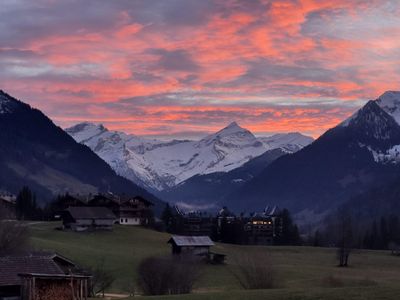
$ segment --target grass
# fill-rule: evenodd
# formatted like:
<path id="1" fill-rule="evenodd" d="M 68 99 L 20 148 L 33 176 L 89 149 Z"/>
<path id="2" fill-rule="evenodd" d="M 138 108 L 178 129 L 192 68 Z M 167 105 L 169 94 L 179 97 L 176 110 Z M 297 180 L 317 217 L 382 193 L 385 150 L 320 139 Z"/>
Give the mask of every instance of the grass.
<path id="1" fill-rule="evenodd" d="M 194 294 L 190 295 L 159 297 L 147 297 L 151 299 L 197 299 L 201 300 L 212 299 L 326 299 L 397 299 L 400 292 L 400 258 L 389 255 L 387 251 L 355 251 L 350 255 L 350 268 L 336 268 L 335 249 L 304 247 L 278 247 L 244 246 L 221 244 L 217 244 L 212 251 L 228 254 L 228 265 L 205 265 L 203 275 L 195 287 Z M 53 223 L 41 223 L 31 225 L 32 243 L 35 248 L 45 250 L 54 250 L 70 258 L 84 266 L 94 266 L 103 259 L 106 267 L 114 274 L 117 279 L 110 291 L 117 293 L 127 293 L 136 280 L 136 270 L 139 263 L 143 258 L 153 255 L 167 255 L 171 252 L 167 242 L 170 235 L 138 227 L 116 226 L 112 232 L 79 233 L 58 231 L 53 229 L 59 224 Z M 278 289 L 270 290 L 245 291 L 241 289 L 237 280 L 229 270 L 235 265 L 234 257 L 245 251 L 250 252 L 267 251 L 274 263 L 280 285 Z"/>

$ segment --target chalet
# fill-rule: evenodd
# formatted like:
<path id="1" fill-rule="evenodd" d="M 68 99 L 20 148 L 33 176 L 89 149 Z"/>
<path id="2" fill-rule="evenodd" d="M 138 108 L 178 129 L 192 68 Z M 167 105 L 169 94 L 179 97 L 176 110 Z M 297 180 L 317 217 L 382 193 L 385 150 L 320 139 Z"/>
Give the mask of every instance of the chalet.
<path id="1" fill-rule="evenodd" d="M 152 212 L 151 207 L 155 204 L 139 196 L 135 197 L 120 197 L 119 202 L 119 207 L 116 214 L 119 219 L 119 223 L 122 225 L 148 225 L 152 217 Z"/>
<path id="2" fill-rule="evenodd" d="M 15 201 L 16 201 L 15 197 L 8 195 L 0 195 L 0 219 L 15 219 L 16 217 L 16 212 Z"/>
<path id="3" fill-rule="evenodd" d="M 145 225 L 149 224 L 152 216 L 152 211 L 151 206 L 153 206 L 153 203 L 139 196 L 129 197 L 124 195 L 120 196 L 116 196 L 111 194 L 98 194 L 100 195 L 95 195 L 92 199 L 88 201 L 88 206 L 105 207 L 111 210 L 115 214 L 117 222 L 122 225 Z"/>
<path id="4" fill-rule="evenodd" d="M 70 207 L 61 213 L 63 224 L 64 229 L 71 229 L 75 231 L 98 230 L 98 229 L 111 230 L 116 218 L 115 214 L 112 211 L 105 207 Z"/>
<path id="5" fill-rule="evenodd" d="M 29 253 L 17 255 L 3 256 L 0 257 L 0 300 L 33 300 L 46 299 L 69 300 L 79 300 L 86 299 L 89 293 L 90 277 L 86 274 L 74 263 L 68 259 L 55 253 L 38 252 L 36 253 Z"/>
<path id="6" fill-rule="evenodd" d="M 87 200 L 87 196 L 81 195 L 76 194 L 76 195 L 67 194 L 65 195 L 58 198 L 60 199 L 56 200 L 58 208 L 58 209 L 63 210 L 67 209 L 69 207 L 74 206 L 72 207 L 82 206 L 86 206 Z"/>
<path id="7" fill-rule="evenodd" d="M 172 236 L 168 242 L 172 248 L 172 254 L 184 254 L 204 256 L 208 256 L 210 253 L 210 247 L 215 245 L 211 239 L 207 236 Z"/>
<path id="8" fill-rule="evenodd" d="M 279 236 L 282 230 L 282 221 L 279 215 L 279 211 L 276 206 L 271 208 L 267 206 L 264 212 L 251 214 L 247 221 L 244 228 L 247 239 L 247 244 L 268 245 L 272 245 L 277 237 Z"/>

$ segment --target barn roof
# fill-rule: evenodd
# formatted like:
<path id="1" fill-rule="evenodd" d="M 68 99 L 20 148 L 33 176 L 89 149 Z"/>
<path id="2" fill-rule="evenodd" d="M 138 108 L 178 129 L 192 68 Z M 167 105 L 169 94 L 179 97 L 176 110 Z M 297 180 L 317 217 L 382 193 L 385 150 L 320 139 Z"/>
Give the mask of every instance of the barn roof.
<path id="1" fill-rule="evenodd" d="M 168 242 L 169 243 L 174 243 L 178 246 L 211 246 L 215 245 L 211 239 L 207 236 L 172 236 Z"/>
<path id="2" fill-rule="evenodd" d="M 69 208 L 65 210 L 75 219 L 115 219 L 116 217 L 112 211 L 105 207 L 69 207 Z"/>
<path id="3" fill-rule="evenodd" d="M 50 275 L 64 275 L 68 274 L 70 270 L 76 270 L 77 268 L 75 264 L 57 253 L 39 252 L 33 252 L 18 255 L 2 256 L 0 258 L 0 286 L 16 285 L 20 285 L 20 278 L 18 274 L 23 273 L 38 273 Z"/>

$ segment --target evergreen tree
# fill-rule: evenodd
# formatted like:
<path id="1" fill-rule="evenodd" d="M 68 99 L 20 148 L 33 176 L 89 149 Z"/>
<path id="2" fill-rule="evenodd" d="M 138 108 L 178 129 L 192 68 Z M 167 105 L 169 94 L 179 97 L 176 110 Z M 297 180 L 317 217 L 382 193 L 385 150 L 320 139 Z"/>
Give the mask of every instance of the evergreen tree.
<path id="1" fill-rule="evenodd" d="M 29 219 L 33 219 L 37 215 L 38 209 L 36 201 L 36 197 L 31 191 L 28 187 L 24 186 L 18 194 L 16 201 L 16 214 L 18 219 L 20 220 Z"/>
<path id="2" fill-rule="evenodd" d="M 287 209 L 283 209 L 279 217 L 281 218 L 282 226 L 282 230 L 276 240 L 277 244 L 286 245 L 300 245 L 302 242 L 297 225 L 295 225 L 293 221 L 289 211 Z"/>

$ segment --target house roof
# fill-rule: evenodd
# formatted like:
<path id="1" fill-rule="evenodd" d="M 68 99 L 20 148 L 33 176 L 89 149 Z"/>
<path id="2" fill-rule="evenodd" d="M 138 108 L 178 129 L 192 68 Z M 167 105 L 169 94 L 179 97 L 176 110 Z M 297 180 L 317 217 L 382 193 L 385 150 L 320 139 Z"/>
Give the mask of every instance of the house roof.
<path id="1" fill-rule="evenodd" d="M 154 206 L 154 204 L 150 201 L 140 196 L 131 197 L 123 195 L 119 197 L 120 201 L 120 204 L 123 204 L 129 202 L 131 200 L 136 200 L 145 204 L 146 205 L 150 206 Z"/>
<path id="2" fill-rule="evenodd" d="M 69 208 L 65 210 L 75 219 L 115 219 L 116 217 L 112 211 L 105 207 L 69 207 Z"/>
<path id="3" fill-rule="evenodd" d="M 215 245 L 213 241 L 207 236 L 172 236 L 168 242 L 169 243 L 174 243 L 178 246 L 211 246 Z"/>
<path id="4" fill-rule="evenodd" d="M 18 274 L 25 273 L 37 273 L 51 275 L 67 275 L 71 270 L 75 270 L 77 269 L 76 265 L 69 260 L 56 253 L 40 252 L 32 252 L 18 255 L 2 256 L 0 258 L 0 286 L 16 285 L 20 285 L 21 280 Z"/>

